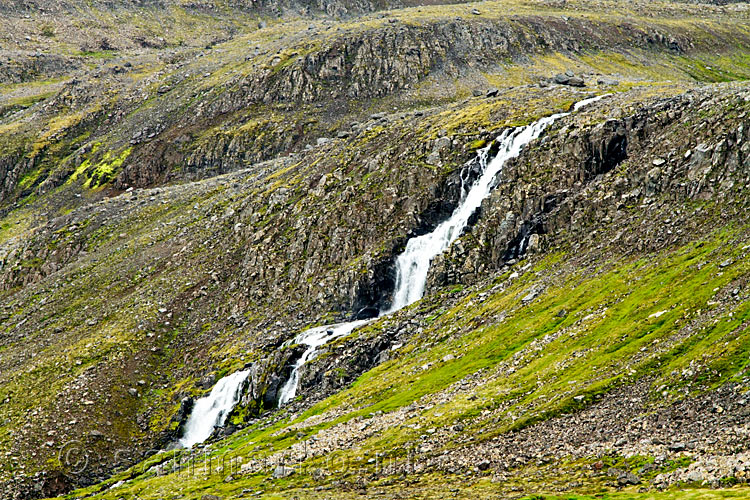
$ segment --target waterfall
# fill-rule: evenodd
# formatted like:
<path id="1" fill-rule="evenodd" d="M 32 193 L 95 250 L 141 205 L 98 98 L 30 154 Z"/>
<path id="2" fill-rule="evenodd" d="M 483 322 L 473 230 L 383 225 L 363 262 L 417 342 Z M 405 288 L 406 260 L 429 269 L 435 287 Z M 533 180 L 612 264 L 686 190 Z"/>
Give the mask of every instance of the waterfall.
<path id="1" fill-rule="evenodd" d="M 432 232 L 409 240 L 404 251 L 396 259 L 396 283 L 390 307 L 383 314 L 394 312 L 417 301 L 423 296 L 430 266 L 432 259 L 446 250 L 462 233 L 475 211 L 490 194 L 498 177 L 507 161 L 518 156 L 524 146 L 541 135 L 548 126 L 558 119 L 571 113 L 558 113 L 541 119 L 529 125 L 506 130 L 497 138 L 499 149 L 497 154 L 488 164 L 487 159 L 490 146 L 479 152 L 478 158 L 482 170 L 481 174 L 467 190 L 462 185 L 462 195 L 458 205 L 450 217 L 438 225 Z M 574 111 L 603 97 L 599 96 L 581 101 L 574 106 Z"/>
<path id="2" fill-rule="evenodd" d="M 409 240 L 405 249 L 396 260 L 396 284 L 390 307 L 380 313 L 380 317 L 392 313 L 417 301 L 423 296 L 430 264 L 433 258 L 445 251 L 462 233 L 475 211 L 490 194 L 505 163 L 510 159 L 518 156 L 524 146 L 541 135 L 548 126 L 568 113 L 555 114 L 541 119 L 529 125 L 506 130 L 496 139 L 499 146 L 497 155 L 488 162 L 491 145 L 477 152 L 482 173 L 469 187 L 462 172 L 461 177 L 461 195 L 458 205 L 449 219 L 441 223 L 430 233 Z M 298 388 L 300 367 L 315 357 L 318 348 L 335 338 L 347 335 L 356 328 L 373 320 L 360 320 L 351 322 L 313 328 L 302 332 L 292 342 L 309 346 L 295 363 L 289 378 L 279 392 L 279 406 L 286 404 L 295 397 Z M 573 111 L 598 100 L 606 96 L 598 96 L 577 102 L 574 106 Z"/>
<path id="3" fill-rule="evenodd" d="M 462 233 L 475 211 L 490 194 L 498 177 L 507 161 L 518 156 L 524 146 L 541 135 L 545 128 L 570 112 L 551 115 L 526 126 L 506 130 L 496 139 L 499 146 L 497 155 L 488 163 L 490 145 L 478 152 L 478 159 L 482 173 L 469 187 L 462 173 L 461 195 L 458 205 L 450 217 L 435 228 L 432 232 L 409 240 L 404 251 L 396 259 L 396 284 L 390 307 L 380 313 L 380 317 L 392 313 L 417 301 L 423 296 L 430 264 L 433 258 L 445 251 Z M 184 434 L 178 443 L 186 448 L 205 441 L 217 426 L 223 426 L 227 416 L 240 399 L 242 383 L 248 378 L 250 371 L 246 370 L 234 373 L 221 379 L 207 396 L 197 401 L 186 425 Z M 349 334 L 356 328 L 374 320 L 355 321 L 312 328 L 302 332 L 284 345 L 301 344 L 308 346 L 301 356 L 294 364 L 289 378 L 279 391 L 278 400 L 279 407 L 296 397 L 301 367 L 316 356 L 319 348 L 332 340 Z M 573 111 L 577 110 L 606 96 L 597 96 L 574 104 Z"/>
<path id="4" fill-rule="evenodd" d="M 205 441 L 212 433 L 215 427 L 220 427 L 224 425 L 227 416 L 238 402 L 241 396 L 242 383 L 248 378 L 251 370 L 242 370 L 221 378 L 214 386 L 209 395 L 197 401 L 186 424 L 183 435 L 178 444 L 189 449 L 195 444 Z"/>
<path id="5" fill-rule="evenodd" d="M 297 336 L 292 343 L 297 344 L 303 344 L 308 346 L 301 356 L 294 365 L 289 378 L 279 392 L 279 406 L 285 404 L 296 396 L 296 393 L 299 382 L 299 368 L 313 358 L 319 347 L 327 343 L 336 338 L 347 335 L 357 327 L 368 322 L 367 319 L 333 325 L 328 325 L 314 328 L 304 331 Z"/>

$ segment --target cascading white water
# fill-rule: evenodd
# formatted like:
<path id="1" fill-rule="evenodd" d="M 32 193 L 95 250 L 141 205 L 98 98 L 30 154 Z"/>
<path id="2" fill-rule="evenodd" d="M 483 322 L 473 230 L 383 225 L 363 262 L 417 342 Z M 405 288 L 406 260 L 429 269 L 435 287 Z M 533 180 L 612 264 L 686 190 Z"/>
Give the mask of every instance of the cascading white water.
<path id="1" fill-rule="evenodd" d="M 535 139 L 553 122 L 570 113 L 558 113 L 541 119 L 529 125 L 504 131 L 497 139 L 499 146 L 498 154 L 487 164 L 488 150 L 480 151 L 479 156 L 482 173 L 465 193 L 450 218 L 439 224 L 432 232 L 409 240 L 404 251 L 398 257 L 396 263 L 396 283 L 390 307 L 384 314 L 396 311 L 417 301 L 423 296 L 430 265 L 432 259 L 446 250 L 462 233 L 473 214 L 492 190 L 496 178 L 508 160 L 518 156 L 522 148 Z M 573 110 L 576 110 L 604 96 L 599 96 L 576 103 Z"/>
<path id="2" fill-rule="evenodd" d="M 443 252 L 461 235 L 473 214 L 485 198 L 490 194 L 497 176 L 501 171 L 506 161 L 519 155 L 522 148 L 537 137 L 551 124 L 558 119 L 571 113 L 558 113 L 541 119 L 529 125 L 504 131 L 497 139 L 499 146 L 498 153 L 488 164 L 487 160 L 490 146 L 478 152 L 482 173 L 468 189 L 463 178 L 459 203 L 450 218 L 440 224 L 430 233 L 409 240 L 403 253 L 399 255 L 396 262 L 397 280 L 390 307 L 380 313 L 380 317 L 394 312 L 418 300 L 423 296 L 430 264 L 433 258 Z M 307 345 L 307 349 L 294 365 L 290 377 L 279 392 L 279 406 L 284 405 L 295 397 L 299 381 L 299 370 L 307 362 L 314 357 L 319 347 L 334 339 L 348 334 L 356 328 L 373 320 L 359 320 L 351 322 L 313 328 L 300 333 L 292 342 Z M 573 111 L 598 100 L 606 96 L 598 96 L 578 102 L 574 106 Z"/>
<path id="3" fill-rule="evenodd" d="M 348 334 L 358 326 L 362 325 L 368 322 L 367 320 L 356 320 L 358 321 L 349 322 L 333 325 L 327 325 L 306 330 L 299 334 L 291 343 L 302 344 L 309 346 L 308 347 L 294 365 L 292 371 L 288 380 L 280 390 L 278 400 L 280 405 L 285 404 L 295 397 L 299 381 L 299 371 L 300 367 L 310 360 L 317 352 L 318 348 L 334 339 Z"/>
<path id="4" fill-rule="evenodd" d="M 249 375 L 251 370 L 243 370 L 231 374 L 220 379 L 213 388 L 209 395 L 196 401 L 190 416 L 186 424 L 183 435 L 178 444 L 186 448 L 190 448 L 195 444 L 205 441 L 212 433 L 215 427 L 220 427 L 224 425 L 227 416 L 238 402 L 240 398 L 242 385 Z"/>

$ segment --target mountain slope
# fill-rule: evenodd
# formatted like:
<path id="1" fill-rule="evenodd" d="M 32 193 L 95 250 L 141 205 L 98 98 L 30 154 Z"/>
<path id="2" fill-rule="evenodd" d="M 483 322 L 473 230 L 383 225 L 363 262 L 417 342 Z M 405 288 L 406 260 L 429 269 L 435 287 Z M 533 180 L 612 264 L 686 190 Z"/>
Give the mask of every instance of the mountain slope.
<path id="1" fill-rule="evenodd" d="M 111 23 L 142 21 L 162 6 L 174 16 L 149 32 L 165 43 L 140 43 L 126 30 L 118 31 L 114 49 L 69 51 L 77 36 L 53 38 L 35 70 L 3 74 L 0 120 L 0 475 L 2 498 L 70 497 L 127 498 L 244 498 L 261 489 L 268 497 L 345 498 L 362 493 L 387 497 L 510 496 L 567 491 L 589 495 L 615 488 L 666 488 L 680 481 L 721 487 L 744 482 L 747 333 L 748 161 L 748 11 L 744 3 L 724 7 L 666 3 L 486 3 L 406 8 L 349 19 L 286 16 L 259 27 L 257 12 L 242 5 L 92 4 L 91 13 L 103 12 L 101 33 L 112 33 Z M 371 315 L 388 307 L 395 280 L 394 261 L 410 237 L 431 231 L 460 202 L 463 183 L 477 174 L 477 153 L 504 130 L 559 112 L 594 94 L 603 99 L 559 120 L 506 167 L 464 236 L 432 262 L 425 299 L 331 343 L 301 371 L 299 398 L 279 411 L 277 393 L 303 349 L 290 340 L 308 327 Z M 207 476 L 188 467 L 164 476 L 150 466 L 163 462 L 171 468 L 191 455 L 184 451 L 153 454 L 178 439 L 193 400 L 207 393 L 219 378 L 244 367 L 253 371 L 228 425 L 198 457 L 232 458 L 230 467 Z M 9 32 L 22 48 L 3 45 L 16 58 L 37 43 Z M 569 69 L 585 87 L 557 84 L 555 76 Z M 7 6 L 11 25 L 24 17 L 20 6 Z M 281 460 L 299 467 L 296 473 L 275 467 Z M 61 3 L 60 22 L 75 8 Z"/>
<path id="2" fill-rule="evenodd" d="M 321 486 L 327 498 L 350 498 L 351 492 L 427 498 L 483 496 L 489 498 L 566 491 L 594 493 L 613 484 L 664 487 L 679 481 L 724 486 L 743 481 L 747 439 L 746 418 L 748 297 L 747 292 L 747 183 L 745 170 L 732 169 L 732 160 L 713 168 L 709 155 L 691 162 L 710 179 L 675 212 L 670 189 L 647 194 L 648 178 L 637 181 L 643 197 L 618 209 L 619 200 L 601 203 L 603 193 L 635 165 L 656 168 L 643 159 L 651 157 L 634 148 L 623 163 L 585 188 L 578 206 L 605 213 L 614 210 L 636 215 L 649 205 L 648 218 L 635 217 L 618 229 L 661 230 L 676 237 L 635 253 L 605 231 L 596 217 L 584 219 L 583 228 L 592 236 L 587 242 L 573 233 L 545 253 L 489 275 L 467 288 L 451 287 L 437 291 L 412 308 L 375 323 L 334 344 L 307 369 L 308 391 L 329 392 L 365 367 L 375 366 L 347 389 L 304 411 L 313 394 L 281 414 L 289 419 L 265 418 L 208 450 L 226 466 L 205 477 L 206 455 L 178 452 L 156 455 L 150 464 L 162 462 L 166 472 L 181 464 L 183 469 L 162 476 L 143 464 L 104 483 L 116 486 L 94 497 L 119 498 L 136 493 L 141 498 L 159 498 L 179 491 L 184 498 L 199 498 L 207 490 L 231 499 L 249 491 L 281 496 L 318 497 L 309 485 Z M 742 119 L 731 118 L 746 113 L 748 88 L 697 94 L 704 106 L 686 105 L 683 120 L 712 109 L 730 131 L 747 129 Z M 692 163 L 681 153 L 666 180 L 690 184 L 680 164 Z M 298 467 L 294 476 L 269 481 L 278 462 Z M 585 130 L 596 126 L 596 110 L 571 118 Z M 706 142 L 728 137 L 705 130 L 705 135 L 685 137 Z M 730 180 L 735 184 L 718 196 L 705 195 Z M 747 157 L 731 146 L 725 150 L 746 165 Z M 561 124 L 562 134 L 580 133 L 570 122 Z M 324 386 L 315 383 L 315 373 L 326 371 Z M 663 101 L 643 112 L 664 110 Z M 76 494 L 101 491 L 100 486 Z"/>

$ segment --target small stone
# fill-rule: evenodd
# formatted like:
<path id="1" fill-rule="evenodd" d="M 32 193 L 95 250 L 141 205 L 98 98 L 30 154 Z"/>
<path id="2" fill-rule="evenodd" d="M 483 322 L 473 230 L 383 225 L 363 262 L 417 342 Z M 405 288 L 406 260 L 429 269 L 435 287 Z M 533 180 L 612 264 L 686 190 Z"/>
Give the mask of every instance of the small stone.
<path id="1" fill-rule="evenodd" d="M 530 253 L 538 253 L 540 250 L 540 236 L 537 234 L 531 234 L 529 238 L 527 245 L 527 251 Z"/>
<path id="2" fill-rule="evenodd" d="M 630 472 L 624 471 L 617 479 L 619 485 L 623 486 L 632 485 L 637 485 L 641 483 L 640 478 L 636 475 Z"/>
<path id="3" fill-rule="evenodd" d="M 486 96 L 487 97 L 496 97 L 499 93 L 499 89 L 495 88 L 491 88 L 487 91 Z"/>
<path id="4" fill-rule="evenodd" d="M 657 158 L 652 161 L 652 164 L 657 167 L 664 165 L 666 162 L 666 160 L 662 158 Z"/>
<path id="5" fill-rule="evenodd" d="M 524 304 L 528 304 L 540 295 L 542 290 L 540 287 L 535 286 L 527 292 L 527 294 L 523 297 L 522 301 Z"/>
<path id="6" fill-rule="evenodd" d="M 702 482 L 704 479 L 703 473 L 701 471 L 697 470 L 692 470 L 694 471 L 689 472 L 687 476 L 687 480 L 690 482 Z"/>
<path id="7" fill-rule="evenodd" d="M 601 85 L 611 86 L 615 86 L 619 85 L 620 81 L 606 77 L 599 77 L 597 81 L 598 84 Z"/>
<path id="8" fill-rule="evenodd" d="M 574 76 L 569 79 L 567 84 L 570 86 L 577 87 L 584 87 L 585 85 L 585 81 L 580 77 L 576 77 Z"/>
<path id="9" fill-rule="evenodd" d="M 489 469 L 491 464 L 490 463 L 489 461 L 485 460 L 483 461 L 481 461 L 477 466 L 480 471 L 485 471 Z"/>
<path id="10" fill-rule="evenodd" d="M 273 476 L 275 479 L 284 478 L 292 475 L 295 473 L 295 469 L 281 465 L 279 465 L 274 469 Z"/>
<path id="11" fill-rule="evenodd" d="M 471 10 L 471 13 L 474 15 L 481 15 L 481 12 L 477 9 L 475 8 Z"/>

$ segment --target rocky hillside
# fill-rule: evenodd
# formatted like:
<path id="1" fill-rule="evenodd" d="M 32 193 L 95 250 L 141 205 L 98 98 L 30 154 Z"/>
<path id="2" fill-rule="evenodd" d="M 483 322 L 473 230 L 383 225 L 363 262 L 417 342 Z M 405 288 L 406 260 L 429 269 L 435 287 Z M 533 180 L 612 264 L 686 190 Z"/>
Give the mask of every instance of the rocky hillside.
<path id="1" fill-rule="evenodd" d="M 588 498 L 605 493 L 621 498 L 743 498 L 748 464 L 747 391 L 750 174 L 750 11 L 744 3 L 721 6 L 663 2 L 494 2 L 448 5 L 354 2 L 51 2 L 4 2 L 0 63 L 0 459 L 0 498 L 198 499 L 383 497 Z M 598 94 L 601 100 L 561 118 L 504 167 L 464 235 L 431 263 L 424 299 L 327 344 L 300 372 L 298 398 L 278 409 L 278 394 L 305 348 L 291 341 L 308 327 L 373 316 L 388 306 L 396 281 L 395 260 L 411 237 L 431 231 L 460 204 L 464 187 L 479 174 L 478 152 L 497 153 L 497 136 Z M 225 426 L 197 449 L 165 451 L 180 437 L 193 404 L 225 375 L 244 368 L 251 373 Z"/>

